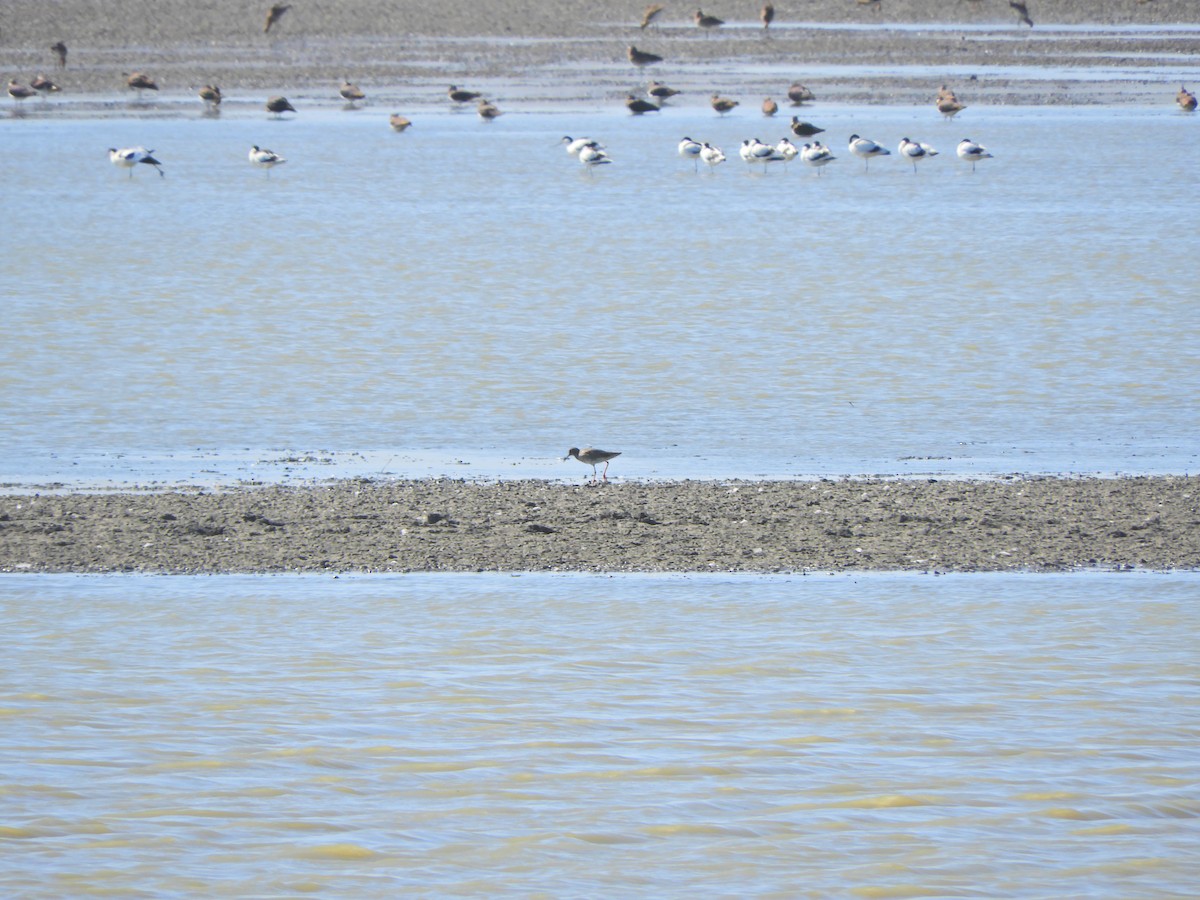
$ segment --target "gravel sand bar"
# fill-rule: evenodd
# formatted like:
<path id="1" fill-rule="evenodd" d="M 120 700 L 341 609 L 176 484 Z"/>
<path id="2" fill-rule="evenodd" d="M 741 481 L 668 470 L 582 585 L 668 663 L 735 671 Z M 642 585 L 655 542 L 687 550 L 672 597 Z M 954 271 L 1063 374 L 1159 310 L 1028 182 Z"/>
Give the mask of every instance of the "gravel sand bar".
<path id="1" fill-rule="evenodd" d="M 562 571 L 615 572 L 994 571 L 1068 571 L 1084 569 L 1200 569 L 1200 477 L 1156 476 L 1119 478 L 1008 478 L 988 481 L 887 479 L 756 482 L 612 483 L 593 486 L 534 481 L 473 482 L 450 480 L 394 481 L 357 480 L 303 487 L 238 488 L 225 491 L 17 495 L 0 496 L 0 571 L 193 573 Z"/>

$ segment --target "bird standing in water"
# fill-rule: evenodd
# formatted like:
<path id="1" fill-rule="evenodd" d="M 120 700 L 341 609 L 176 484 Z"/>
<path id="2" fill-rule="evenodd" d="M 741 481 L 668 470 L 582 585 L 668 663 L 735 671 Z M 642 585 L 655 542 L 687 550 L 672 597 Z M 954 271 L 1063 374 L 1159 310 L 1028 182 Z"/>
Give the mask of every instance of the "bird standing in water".
<path id="1" fill-rule="evenodd" d="M 582 463 L 593 466 L 593 483 L 597 483 L 597 475 L 596 468 L 600 463 L 604 463 L 604 469 L 599 477 L 606 482 L 608 465 L 611 460 L 620 455 L 620 451 L 607 451 L 589 447 L 581 449 L 573 447 L 568 450 L 568 454 L 563 460 L 573 457 Z"/>

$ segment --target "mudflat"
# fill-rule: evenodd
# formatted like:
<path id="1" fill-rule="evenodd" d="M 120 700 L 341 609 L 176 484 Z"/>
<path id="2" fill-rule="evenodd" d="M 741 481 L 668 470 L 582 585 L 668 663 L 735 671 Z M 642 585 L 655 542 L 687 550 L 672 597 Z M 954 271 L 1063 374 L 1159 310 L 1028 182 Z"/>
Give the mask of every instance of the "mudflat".
<path id="1" fill-rule="evenodd" d="M 268 31 L 264 29 L 271 2 L 143 0 L 101 5 L 89 0 L 6 0 L 0 48 L 9 75 L 27 83 L 38 71 L 49 74 L 64 90 L 54 98 L 60 107 L 130 96 L 125 75 L 138 70 L 154 79 L 160 90 L 146 93 L 160 114 L 182 100 L 197 106 L 196 90 L 213 83 L 225 91 L 227 112 L 243 102 L 258 110 L 268 94 L 285 92 L 313 102 L 340 103 L 337 88 L 346 77 L 364 89 L 369 104 L 414 108 L 445 104 L 448 83 L 465 84 L 504 102 L 506 113 L 558 105 L 619 106 L 627 90 L 664 77 L 684 92 L 674 105 L 704 105 L 711 91 L 781 95 L 792 79 L 804 79 L 820 102 L 930 103 L 940 77 L 911 74 L 912 67 L 964 73 L 952 85 L 965 103 L 1172 103 L 1176 89 L 1155 71 L 1163 62 L 1195 54 L 1195 34 L 1168 27 L 1200 21 L 1195 0 L 1028 0 L 1033 27 L 1023 24 L 1006 0 L 892 0 L 866 5 L 847 0 L 776 2 L 771 28 L 760 27 L 758 0 L 704 4 L 704 10 L 726 21 L 719 29 L 700 29 L 692 22 L 696 4 L 668 3 L 648 27 L 640 29 L 644 0 L 596 3 L 592 0 L 441 0 L 342 0 L 336 3 L 296 0 Z M 1145 69 L 1146 78 L 1110 82 L 1082 77 L 1088 69 Z M 659 64 L 637 69 L 626 56 L 630 43 L 663 58 Z M 60 69 L 52 46 L 60 41 L 68 47 L 67 65 Z M 1030 70 L 1055 69 L 1053 79 Z"/>
<path id="2" fill-rule="evenodd" d="M 776 573 L 855 570 L 963 572 L 1104 569 L 1193 570 L 1200 567 L 1200 476 L 1157 476 L 1117 478 L 1014 477 L 992 480 L 903 479 L 567 484 L 542 481 L 352 480 L 298 487 L 244 487 L 231 490 L 0 495 L 0 571 L 110 573 L 457 572 L 743 572 Z"/>

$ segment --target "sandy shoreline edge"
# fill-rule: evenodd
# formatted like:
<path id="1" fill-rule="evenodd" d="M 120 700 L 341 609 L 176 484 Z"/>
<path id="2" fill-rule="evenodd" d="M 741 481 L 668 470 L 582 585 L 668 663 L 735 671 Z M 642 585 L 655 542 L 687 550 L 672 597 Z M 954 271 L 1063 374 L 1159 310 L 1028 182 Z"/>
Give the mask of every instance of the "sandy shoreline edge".
<path id="1" fill-rule="evenodd" d="M 1200 570 L 1200 476 L 1145 476 L 1115 478 L 1016 477 L 989 481 L 853 479 L 804 482 L 698 482 L 573 485 L 532 480 L 485 483 L 436 479 L 415 481 L 350 480 L 305 487 L 249 487 L 220 491 L 0 496 L 0 571 L 49 573 L 520 572 L 713 572 L 790 573 L 812 571 L 1054 572 L 1087 569 Z"/>

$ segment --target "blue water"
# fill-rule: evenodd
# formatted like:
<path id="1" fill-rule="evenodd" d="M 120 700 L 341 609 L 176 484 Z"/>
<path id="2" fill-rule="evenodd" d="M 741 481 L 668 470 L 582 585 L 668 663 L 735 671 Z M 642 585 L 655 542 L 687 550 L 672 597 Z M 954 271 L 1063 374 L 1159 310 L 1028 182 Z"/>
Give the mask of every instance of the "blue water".
<path id="1" fill-rule="evenodd" d="M 1162 109 L 972 107 L 948 124 L 930 108 L 825 106 L 805 111 L 841 158 L 818 176 L 798 165 L 754 175 L 735 155 L 744 137 L 781 138 L 785 122 L 763 120 L 749 97 L 723 120 L 695 100 L 644 119 L 608 112 L 512 112 L 487 126 L 470 112 L 426 111 L 404 135 L 389 131 L 384 109 L 306 111 L 286 122 L 234 105 L 221 119 L 123 114 L 80 120 L 47 115 L 0 120 L 7 156 L 0 210 L 14 224 L 0 282 L 7 339 L 0 353 L 0 481 L 20 483 L 275 478 L 281 465 L 317 475 L 362 474 L 562 477 L 565 448 L 592 444 L 624 451 L 617 477 L 801 477 L 825 473 L 1182 472 L 1195 468 L 1200 332 L 1194 313 L 1194 117 Z M 942 152 L 915 172 L 892 156 L 864 168 L 843 149 L 852 131 L 894 147 L 903 135 L 927 141 Z M 558 144 L 564 133 L 603 139 L 616 163 L 589 177 Z M 722 145 L 731 159 L 714 173 L 696 172 L 674 152 L 683 134 Z M 107 163 L 107 146 L 152 146 L 167 172 L 126 174 Z M 963 135 L 988 145 L 995 154 L 973 173 L 952 152 Z M 289 158 L 268 177 L 245 160 L 252 142 Z"/>

